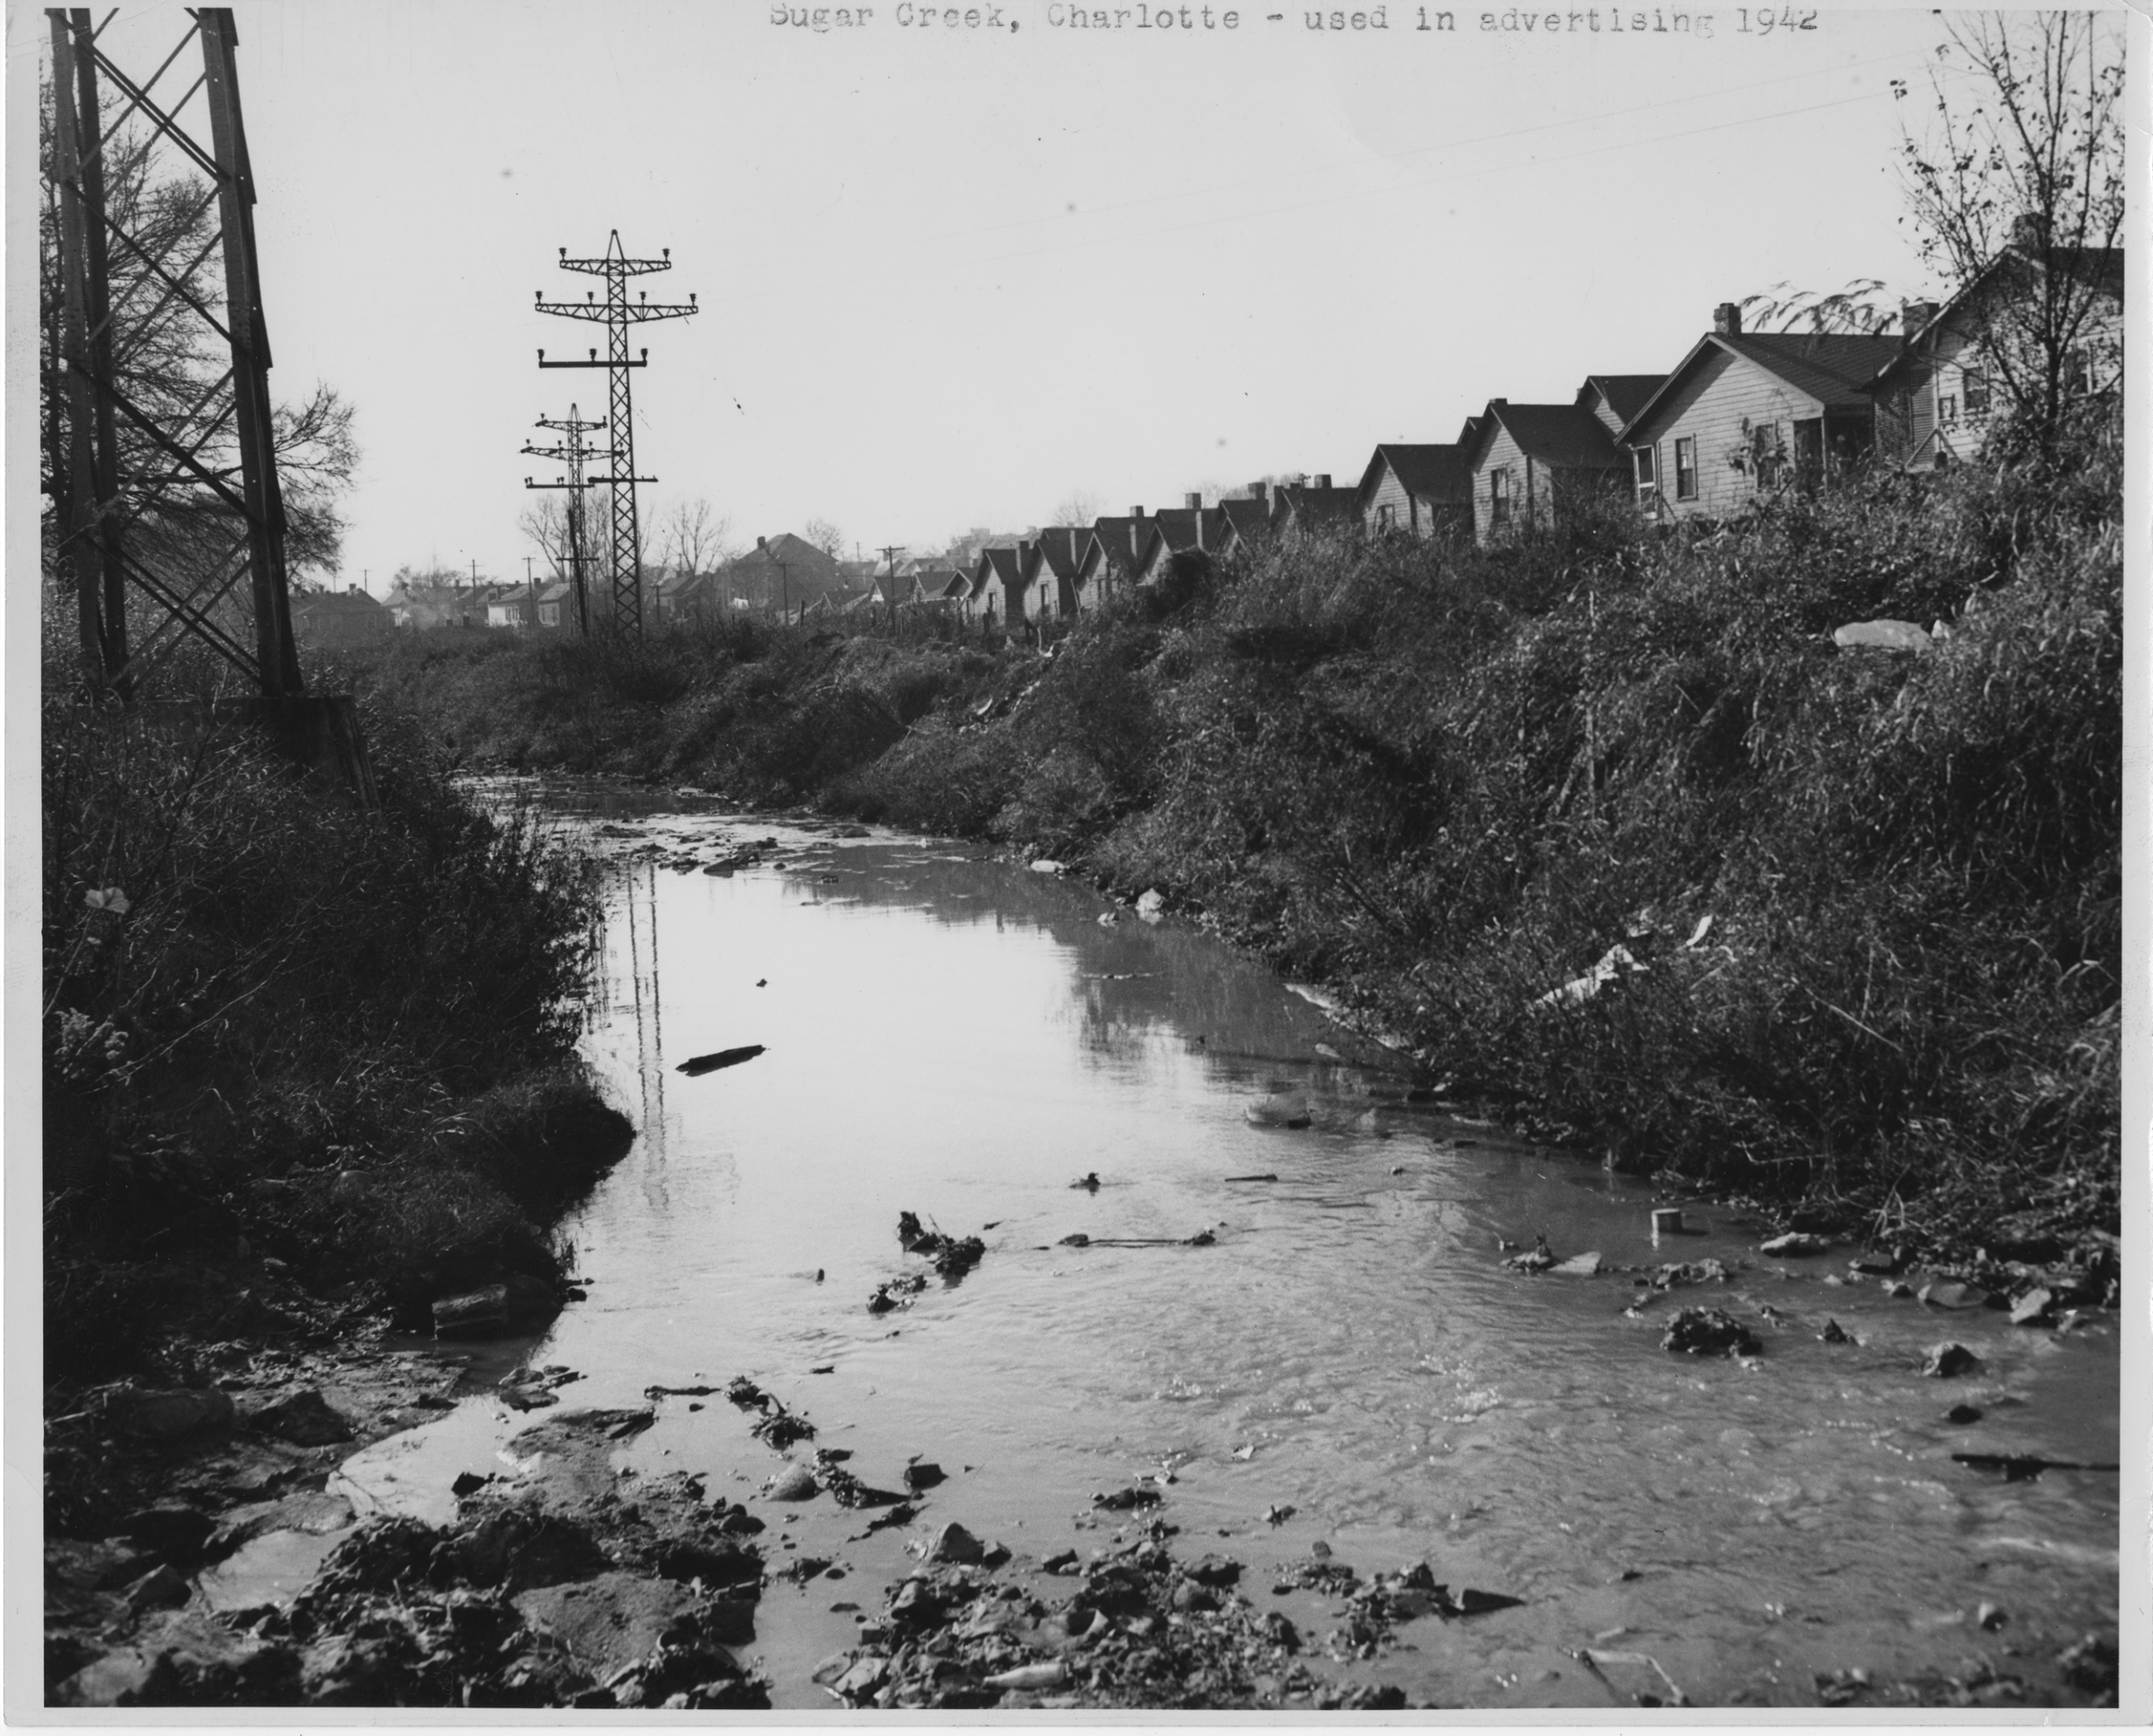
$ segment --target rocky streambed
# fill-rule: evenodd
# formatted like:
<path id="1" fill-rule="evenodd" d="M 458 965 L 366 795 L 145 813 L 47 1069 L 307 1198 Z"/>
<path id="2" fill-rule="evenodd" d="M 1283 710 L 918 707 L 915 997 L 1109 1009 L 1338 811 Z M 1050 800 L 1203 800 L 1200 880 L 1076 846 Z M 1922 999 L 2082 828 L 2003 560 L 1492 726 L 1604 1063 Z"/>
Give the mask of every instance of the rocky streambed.
<path id="1" fill-rule="evenodd" d="M 588 1056 L 641 1136 L 571 1223 L 582 1291 L 545 1335 L 459 1345 L 325 1328 L 319 1343 L 237 1344 L 208 1356 L 153 1436 L 133 1393 L 73 1427 L 123 1448 L 132 1501 L 48 1553 L 48 1682 L 56 1703 L 1013 1708 L 2096 1705 L 2116 1688 L 2118 1366 L 2112 1249 L 1998 1250 L 1966 1270 L 1923 1269 L 1858 1226 L 1800 1224 L 1584 1167 L 1416 1092 L 1392 1060 L 1211 939 L 1056 877 L 931 842 L 686 810 L 648 798 L 588 816 L 617 868 Z"/>

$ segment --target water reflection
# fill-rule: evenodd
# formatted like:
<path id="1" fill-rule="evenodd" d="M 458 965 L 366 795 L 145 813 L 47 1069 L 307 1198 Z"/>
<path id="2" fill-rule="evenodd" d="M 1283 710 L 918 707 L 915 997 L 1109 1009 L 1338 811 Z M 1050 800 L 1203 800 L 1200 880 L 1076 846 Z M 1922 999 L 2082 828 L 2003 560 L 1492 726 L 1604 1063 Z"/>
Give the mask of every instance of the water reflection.
<path id="1" fill-rule="evenodd" d="M 1389 1057 L 1355 1045 L 1272 977 L 1181 923 L 1100 925 L 1096 894 L 936 843 L 842 841 L 789 822 L 685 814 L 612 842 L 623 852 L 775 834 L 789 867 L 711 878 L 632 855 L 618 864 L 589 1055 L 645 1134 L 573 1226 L 593 1286 L 543 1352 L 586 1373 L 579 1402 L 639 1402 L 643 1388 L 750 1374 L 807 1410 L 868 1480 L 887 1483 L 911 1453 L 964 1467 L 932 1511 L 1021 1548 L 1090 1546 L 1090 1493 L 1163 1461 L 1177 1468 L 1172 1519 L 1262 1574 L 1322 1539 L 1364 1571 L 1428 1555 L 1444 1576 L 1528 1598 L 1524 1610 L 1422 1632 L 1375 1671 L 1420 1697 L 1476 1705 L 1608 1703 L 1564 1650 L 1626 1626 L 1700 1698 L 1812 1702 L 1808 1671 L 1951 1664 L 1974 1634 L 1917 1625 L 1982 1594 L 2008 1603 L 2028 1656 L 2114 1618 L 2115 1479 L 1986 1484 L 1948 1458 L 1994 1443 L 2057 1459 L 2114 1460 L 2118 1387 L 2113 1339 L 2020 1332 L 1993 1313 L 1948 1318 L 1755 1258 L 1756 1234 L 1720 1212 L 1698 1211 L 1680 1252 L 1749 1263 L 1713 1304 L 1779 1320 L 1754 1371 L 1661 1354 L 1657 1318 L 1625 1316 L 1630 1278 L 1527 1279 L 1501 1267 L 1495 1243 L 1545 1230 L 1561 1252 L 1596 1249 L 1613 1266 L 1661 1260 L 1636 1183 L 1407 1105 Z M 747 1495 L 772 1462 L 728 1408 L 664 1411 L 638 1460 Z M 902 1208 L 987 1239 L 987 1259 L 965 1283 L 885 1318 L 865 1308 L 873 1287 L 908 1267 L 893 1232 Z M 769 1644 L 793 1649 L 798 1705 L 817 1705 L 806 1671 L 850 1637 L 849 1621 L 802 1601 Z M 1978 1348 L 1983 1376 L 1948 1396 L 1915 1374 L 1924 1344 L 1947 1332 Z M 902 1536 L 856 1541 L 839 1520 L 826 1547 L 871 1585 L 902 1569 Z M 1310 1128 L 1252 1127 L 1244 1112 L 1279 1086 L 1307 1094 Z M 692 1053 L 765 1043 L 754 1062 L 688 1081 L 669 1070 Z M 444 1482 L 471 1454 L 468 1421 L 441 1427 Z M 1989 1412 L 1979 1442 L 1940 1420 L 1960 1396 Z M 1213 1245 L 1105 1245 L 1210 1228 Z M 1275 1532 L 1258 1517 L 1273 1505 L 1299 1511 Z M 1820 1343 L 1827 1316 L 1861 1342 Z M 1321 1634 L 1328 1610 L 1290 1608 Z"/>

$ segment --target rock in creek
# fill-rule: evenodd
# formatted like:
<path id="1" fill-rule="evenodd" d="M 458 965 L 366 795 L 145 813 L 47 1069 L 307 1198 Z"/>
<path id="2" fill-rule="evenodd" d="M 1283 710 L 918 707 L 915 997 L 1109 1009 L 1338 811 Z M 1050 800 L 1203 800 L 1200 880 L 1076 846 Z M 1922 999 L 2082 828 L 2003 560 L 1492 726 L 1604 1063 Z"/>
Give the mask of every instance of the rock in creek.
<path id="1" fill-rule="evenodd" d="M 1829 1251 L 1830 1242 L 1825 1235 L 1795 1230 L 1774 1238 L 1760 1244 L 1759 1252 L 1771 1257 L 1805 1257 L 1823 1254 Z"/>
<path id="2" fill-rule="evenodd" d="M 325 1445 L 355 1439 L 356 1431 L 352 1418 L 330 1405 L 318 1389 L 305 1388 L 266 1397 L 253 1395 L 240 1405 L 239 1414 L 244 1426 L 301 1446 Z"/>
<path id="3" fill-rule="evenodd" d="M 780 1474 L 768 1490 L 769 1499 L 791 1503 L 812 1499 L 821 1492 L 821 1487 L 813 1474 L 802 1466 L 795 1465 Z"/>
<path id="4" fill-rule="evenodd" d="M 1931 1346 L 1927 1350 L 1920 1371 L 1922 1375 L 1934 1378 L 1952 1378 L 1978 1371 L 1982 1365 L 1979 1358 L 1966 1347 L 1957 1342 L 1946 1341 Z"/>
<path id="5" fill-rule="evenodd" d="M 1312 1114 L 1307 1098 L 1300 1093 L 1279 1093 L 1251 1103 L 1244 1108 L 1244 1119 L 1252 1125 L 1295 1130 L 1312 1126 Z"/>
<path id="6" fill-rule="evenodd" d="M 436 1336 L 480 1338 L 504 1336 L 548 1321 L 560 1312 L 562 1298 L 553 1286 L 523 1274 L 514 1274 L 504 1281 L 433 1302 L 431 1311 Z"/>
<path id="7" fill-rule="evenodd" d="M 1680 1310 L 1671 1320 L 1661 1343 L 1665 1350 L 1694 1356 L 1756 1355 L 1762 1348 L 1748 1325 L 1720 1309 L 1693 1307 Z"/>

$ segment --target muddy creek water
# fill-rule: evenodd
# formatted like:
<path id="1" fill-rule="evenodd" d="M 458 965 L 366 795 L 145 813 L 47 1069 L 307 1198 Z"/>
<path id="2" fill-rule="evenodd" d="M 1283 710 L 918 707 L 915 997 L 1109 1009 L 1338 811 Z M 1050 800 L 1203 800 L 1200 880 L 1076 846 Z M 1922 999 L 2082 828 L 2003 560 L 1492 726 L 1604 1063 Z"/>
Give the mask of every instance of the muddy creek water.
<path id="1" fill-rule="evenodd" d="M 854 1634 L 909 1565 L 905 1541 L 950 1519 L 1029 1559 L 1109 1543 L 1125 1515 L 1094 1511 L 1092 1496 L 1161 1470 L 1177 1552 L 1218 1551 L 1248 1564 L 1243 1593 L 1292 1616 L 1329 1679 L 1399 1683 L 1412 1700 L 1481 1707 L 1627 1705 L 1661 1685 L 1626 1665 L 1594 1673 L 1573 1655 L 1584 1645 L 1650 1654 L 1695 1703 L 1816 1704 L 1816 1676 L 1858 1666 L 1882 1679 L 1960 1671 L 1970 1659 L 2050 1684 L 2057 1649 L 2116 1619 L 2117 1479 L 2067 1470 L 2010 1484 L 1952 1461 L 1955 1450 L 2114 1461 L 2120 1367 L 2112 1320 L 2061 1337 L 1985 1311 L 1939 1313 L 1846 1274 L 1847 1248 L 1810 1261 L 1761 1257 L 1761 1226 L 1690 1205 L 1685 1235 L 1653 1246 L 1649 1187 L 1408 1100 L 1405 1069 L 1260 967 L 1177 921 L 1146 924 L 1089 890 L 938 842 L 866 837 L 588 791 L 568 805 L 615 857 L 588 1054 L 641 1132 L 632 1151 L 568 1226 L 588 1289 L 528 1357 L 579 1370 L 563 1406 L 643 1404 L 645 1389 L 754 1379 L 812 1421 L 866 1482 L 893 1487 L 914 1456 L 946 1470 L 913 1528 L 860 1537 L 867 1514 L 760 1498 L 782 1461 L 725 1400 L 667 1397 L 620 1461 L 642 1470 L 693 1470 L 768 1518 L 767 1556 L 830 1557 L 842 1577 L 771 1583 L 751 1650 L 779 1707 L 828 1708 L 810 1673 Z M 1401 1646 L 1366 1661 L 1322 1655 L 1337 1600 L 1270 1586 L 1319 1541 L 1364 1575 L 1427 1558 L 1440 1579 L 1521 1598 L 1520 1608 L 1400 1627 Z M 363 1505 L 446 1519 L 458 1471 L 488 1471 L 524 1418 L 485 1393 L 352 1460 L 339 1483 Z M 896 1238 L 904 1209 L 988 1246 L 972 1275 L 879 1316 L 866 1306 L 878 1284 L 924 1266 Z M 1694 1360 L 1659 1348 L 1667 1314 L 1692 1301 L 1743 1315 L 1764 1342 L 1753 1363 Z M 1734 1279 L 1626 1313 L 1635 1267 L 1713 1256 Z M 709 859 L 730 841 L 777 837 L 785 862 L 715 877 L 634 858 L 650 839 Z M 1597 1251 L 1610 1268 L 1593 1278 L 1506 1270 L 1497 1244 L 1545 1234 L 1558 1255 Z M 1960 1380 L 1921 1378 L 1923 1348 L 1951 1338 L 1983 1361 Z M 1255 1125 L 1249 1109 L 1281 1090 L 1306 1094 L 1311 1126 Z M 674 1070 L 689 1056 L 760 1042 L 759 1059 L 699 1077 Z M 1071 1234 L 1160 1244 L 1062 1246 Z M 1828 1317 L 1859 1343 L 1819 1341 Z"/>

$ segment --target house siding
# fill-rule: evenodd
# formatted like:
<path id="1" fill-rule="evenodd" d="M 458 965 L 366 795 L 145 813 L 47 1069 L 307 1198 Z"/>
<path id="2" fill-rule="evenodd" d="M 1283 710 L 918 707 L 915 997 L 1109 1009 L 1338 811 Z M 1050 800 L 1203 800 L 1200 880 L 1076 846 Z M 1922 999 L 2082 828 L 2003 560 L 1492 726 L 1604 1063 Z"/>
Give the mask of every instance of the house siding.
<path id="1" fill-rule="evenodd" d="M 1481 545 L 1521 528 L 1540 507 L 1534 488 L 1534 472 L 1539 472 L 1540 493 L 1545 494 L 1545 470 L 1528 458 L 1510 433 L 1498 423 L 1479 462 L 1474 467 L 1474 532 Z M 1493 516 L 1493 473 L 1506 467 L 1510 474 L 1510 520 L 1507 527 L 1496 527 Z"/>
<path id="2" fill-rule="evenodd" d="M 1758 489 L 1748 457 L 1753 430 L 1768 424 L 1778 426 L 1782 446 L 1791 460 L 1796 450 L 1794 423 L 1822 417 L 1823 406 L 1815 399 L 1747 362 L 1716 350 L 1652 412 L 1650 423 L 1637 429 L 1626 445 L 1632 452 L 1642 444 L 1654 447 L 1661 511 L 1668 517 L 1729 516 L 1754 502 Z M 1698 476 L 1697 499 L 1678 499 L 1675 463 L 1677 440 L 1695 438 Z M 1739 455 L 1744 462 L 1739 470 L 1730 461 Z"/>
<path id="3" fill-rule="evenodd" d="M 1390 508 L 1395 528 L 1418 536 L 1426 534 L 1426 510 L 1406 489 L 1386 461 L 1366 506 L 1364 519 L 1365 528 L 1372 533 L 1382 527 L 1383 509 Z"/>

